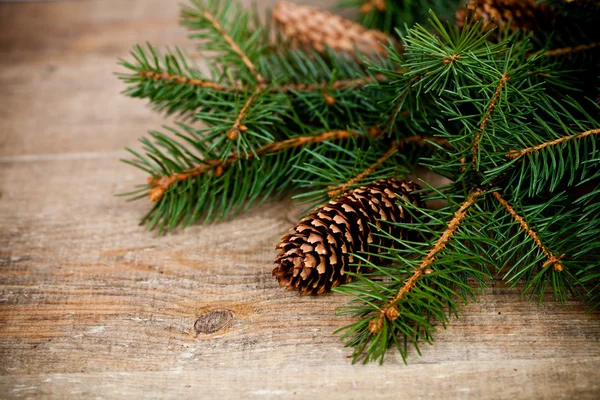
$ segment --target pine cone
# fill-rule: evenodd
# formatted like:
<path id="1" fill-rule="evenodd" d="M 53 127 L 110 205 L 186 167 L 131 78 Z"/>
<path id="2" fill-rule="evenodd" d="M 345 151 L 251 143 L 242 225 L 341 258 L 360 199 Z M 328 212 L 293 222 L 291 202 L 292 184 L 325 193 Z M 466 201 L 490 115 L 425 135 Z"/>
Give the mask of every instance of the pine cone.
<path id="1" fill-rule="evenodd" d="M 275 7 L 272 14 L 274 20 L 286 37 L 290 39 L 293 45 L 305 48 L 313 48 L 322 53 L 328 48 L 353 54 L 356 48 L 363 54 L 386 53 L 384 46 L 388 44 L 389 36 L 379 30 L 369 30 L 356 23 L 325 11 L 321 11 L 310 6 L 298 5 L 288 2 L 280 2 Z"/>
<path id="2" fill-rule="evenodd" d="M 382 250 L 374 245 L 391 247 L 392 240 L 376 235 L 371 223 L 396 238 L 406 238 L 406 233 L 397 226 L 380 221 L 401 222 L 411 222 L 410 214 L 405 213 L 397 197 L 401 197 L 420 207 L 424 205 L 419 195 L 414 193 L 420 187 L 413 182 L 390 179 L 377 181 L 370 185 L 357 188 L 319 208 L 301 221 L 290 233 L 285 235 L 277 246 L 279 253 L 275 259 L 276 267 L 273 271 L 281 286 L 299 290 L 305 294 L 320 294 L 352 279 L 345 271 L 356 272 L 361 268 L 349 265 L 355 261 L 351 253 L 366 252 L 376 253 Z M 371 256 L 365 253 L 364 257 L 369 260 Z"/>
<path id="3" fill-rule="evenodd" d="M 551 32 L 557 21 L 557 15 L 554 9 L 548 5 L 543 3 L 538 3 L 534 0 L 470 0 L 467 4 L 456 13 L 456 21 L 459 27 L 463 27 L 467 10 L 474 10 L 474 19 L 478 20 L 483 17 L 484 24 L 490 23 L 488 30 L 497 27 L 503 28 L 509 24 L 512 31 L 519 29 L 540 32 Z"/>

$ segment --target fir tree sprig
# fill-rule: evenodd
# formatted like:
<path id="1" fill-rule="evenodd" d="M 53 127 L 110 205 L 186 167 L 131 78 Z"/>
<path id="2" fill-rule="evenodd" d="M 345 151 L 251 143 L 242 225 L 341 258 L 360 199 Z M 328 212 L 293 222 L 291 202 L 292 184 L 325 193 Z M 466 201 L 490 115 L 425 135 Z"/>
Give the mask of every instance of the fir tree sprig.
<path id="1" fill-rule="evenodd" d="M 437 321 L 445 326 L 451 315 L 459 313 L 460 305 L 474 299 L 477 289 L 473 288 L 471 278 L 483 286 L 490 280 L 492 275 L 487 266 L 490 262 L 480 248 L 495 245 L 481 233 L 486 231 L 485 220 L 480 218 L 484 210 L 472 211 L 483 192 L 474 189 L 459 205 L 455 202 L 459 199 L 437 191 L 431 198 L 446 198 L 450 205 L 440 210 L 423 210 L 404 203 L 405 210 L 417 219 L 417 223 L 401 225 L 409 232 L 417 233 L 418 241 L 398 240 L 394 249 L 382 249 L 387 253 L 388 265 L 369 265 L 374 272 L 356 275 L 356 282 L 336 288 L 335 291 L 347 294 L 356 299 L 340 310 L 340 314 L 358 317 L 358 321 L 341 329 L 343 339 L 347 339 L 347 346 L 354 347 L 353 360 L 366 362 L 378 360 L 382 363 L 388 348 L 395 346 L 405 362 L 411 344 L 419 351 L 420 340 L 431 344 Z M 467 240 L 473 243 L 469 247 L 462 245 Z"/>
<path id="2" fill-rule="evenodd" d="M 398 224 L 408 235 L 394 238 L 385 230 L 378 232 L 394 245 L 381 245 L 351 256 L 370 270 L 352 276 L 356 281 L 335 289 L 354 298 L 341 312 L 357 319 L 342 330 L 348 346 L 354 347 L 354 360 L 382 361 L 388 348 L 395 346 L 405 361 L 413 344 L 419 353 L 419 342 L 431 342 L 436 327 L 445 325 L 497 272 L 512 286 L 522 282 L 529 297 L 540 301 L 550 292 L 559 302 L 574 294 L 594 308 L 600 304 L 600 157 L 598 148 L 600 106 L 585 97 L 597 91 L 597 38 L 595 32 L 566 26 L 550 36 L 516 29 L 498 29 L 467 16 L 457 28 L 431 13 L 429 26 L 403 27 L 397 31 L 403 45 L 388 45 L 385 57 L 285 48 L 257 18 L 231 1 L 197 0 L 183 11 L 183 24 L 192 30 L 191 37 L 200 40 L 199 49 L 216 55 L 206 68 L 200 68 L 180 49 L 160 53 L 151 46 L 134 48 L 132 62 L 121 61 L 130 72 L 121 76 L 129 86 L 125 94 L 148 99 L 158 110 L 184 115 L 192 121 L 142 139 L 143 152 L 131 151 L 135 158 L 126 161 L 150 174 L 148 184 L 131 193 L 132 198 L 149 197 L 155 204 L 144 220 L 161 231 L 230 215 L 264 199 L 295 189 L 306 189 L 296 198 L 318 206 L 361 185 L 381 179 L 402 177 L 423 166 L 449 179 L 448 186 L 422 190 L 426 200 L 441 202 L 440 209 L 423 208 L 399 199 L 403 212 L 414 217 L 411 223 Z M 383 2 L 366 2 L 364 22 L 389 32 L 403 21 L 423 20 L 423 2 Z M 573 6 L 552 1 L 555 11 L 586 20 Z M 568 39 L 575 31 L 577 40 Z"/>
<path id="3" fill-rule="evenodd" d="M 359 321 L 344 328 L 347 344 L 355 348 L 354 360 L 383 360 L 386 349 L 395 345 L 404 359 L 410 342 L 418 348 L 419 339 L 431 341 L 432 317 L 443 323 L 447 321 L 443 310 L 453 309 L 455 299 L 466 300 L 462 295 L 429 297 L 427 307 L 415 308 L 411 294 L 431 287 L 427 275 L 437 270 L 432 264 L 442 261 L 439 268 L 452 271 L 453 258 L 445 259 L 447 249 L 457 249 L 458 254 L 473 257 L 465 268 L 476 269 L 489 266 L 503 273 L 510 284 L 525 281 L 525 291 L 541 300 L 550 287 L 555 298 L 563 301 L 569 293 L 590 300 L 593 290 L 584 288 L 596 275 L 591 272 L 598 267 L 598 246 L 581 226 L 596 232 L 600 217 L 589 214 L 589 204 L 568 204 L 570 198 L 557 190 L 559 184 L 573 185 L 577 178 L 585 180 L 598 165 L 596 132 L 600 125 L 590 112 L 598 113 L 597 106 L 585 107 L 571 98 L 558 101 L 550 98 L 544 89 L 553 82 L 546 79 L 556 65 L 552 60 L 544 61 L 544 52 L 531 54 L 528 44 L 515 35 L 491 47 L 485 39 L 491 33 L 477 24 L 467 26 L 461 31 L 447 28 L 433 17 L 433 32 L 417 26 L 407 32 L 404 56 L 391 54 L 398 67 L 406 69 L 405 79 L 380 83 L 384 90 L 395 90 L 400 95 L 426 97 L 434 93 L 442 117 L 437 122 L 437 132 L 450 146 L 422 159 L 424 164 L 455 181 L 455 186 L 436 194 L 451 204 L 444 211 L 451 216 L 444 228 L 430 232 L 430 241 L 420 249 L 428 249 L 418 262 L 407 257 L 391 260 L 391 266 L 372 265 L 374 273 L 355 277 L 359 282 L 335 289 L 357 298 L 343 313 L 357 316 Z M 392 255 L 408 251 L 415 252 L 414 244 L 405 240 L 383 251 Z M 521 154 L 511 149 L 525 147 L 518 143 L 525 138 L 536 142 Z M 395 282 L 393 290 L 380 281 L 382 276 Z M 461 202 L 456 201 L 456 191 L 468 191 Z M 421 77 L 417 83 L 409 83 L 406 79 L 417 74 Z M 530 162 L 525 168 L 516 160 L 528 157 Z M 561 154 L 550 158 L 537 156 L 545 152 Z M 415 210 L 415 214 L 432 215 L 431 211 Z M 436 284 L 437 293 L 448 287 Z M 468 238 L 460 235 L 463 230 L 472 234 Z M 597 196 L 586 193 L 586 202 Z M 472 231 L 482 225 L 486 226 L 485 231 Z M 563 179 L 567 171 L 571 180 Z M 586 246 L 580 245 L 587 237 Z"/>
<path id="4" fill-rule="evenodd" d="M 378 136 L 380 131 L 376 129 L 365 131 L 336 130 L 303 136 L 298 136 L 264 145 L 251 154 L 234 153 L 224 160 L 200 142 L 194 141 L 196 132 L 188 126 L 180 124 L 181 131 L 171 130 L 181 141 L 176 141 L 172 138 L 158 132 L 151 133 L 157 145 L 146 139 L 142 139 L 146 152 L 145 156 L 130 150 L 136 158 L 127 162 L 151 174 L 148 184 L 131 193 L 124 194 L 137 197 L 148 197 L 155 204 L 143 220 L 150 230 L 157 226 L 160 232 L 171 230 L 180 225 L 185 227 L 200 220 L 210 221 L 245 208 L 254 203 L 285 192 L 298 180 L 307 179 L 312 176 L 309 172 L 290 168 L 294 164 L 307 164 L 312 155 L 301 150 L 313 146 L 315 154 L 325 156 L 333 150 L 326 143 L 335 141 L 340 142 L 340 148 L 351 146 L 355 149 L 355 142 L 351 140 Z M 182 143 L 190 144 L 194 151 L 187 149 Z M 159 147 L 167 149 L 166 154 Z"/>

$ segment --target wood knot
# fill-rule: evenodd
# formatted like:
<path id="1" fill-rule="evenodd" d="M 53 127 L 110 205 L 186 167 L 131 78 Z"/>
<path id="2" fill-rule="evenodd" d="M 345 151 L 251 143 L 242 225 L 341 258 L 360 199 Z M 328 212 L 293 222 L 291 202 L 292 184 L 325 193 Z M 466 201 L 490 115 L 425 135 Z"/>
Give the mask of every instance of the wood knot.
<path id="1" fill-rule="evenodd" d="M 235 316 L 233 311 L 225 309 L 215 309 L 201 315 L 194 323 L 194 329 L 197 334 L 212 334 L 229 326 Z"/>

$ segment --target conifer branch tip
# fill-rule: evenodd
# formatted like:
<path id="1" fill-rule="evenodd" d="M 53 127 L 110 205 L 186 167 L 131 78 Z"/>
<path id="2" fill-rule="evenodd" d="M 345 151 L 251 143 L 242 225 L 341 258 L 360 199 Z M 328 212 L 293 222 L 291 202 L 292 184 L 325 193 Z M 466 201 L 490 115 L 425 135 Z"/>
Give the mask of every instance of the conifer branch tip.
<path id="1" fill-rule="evenodd" d="M 541 268 L 545 268 L 553 264 L 555 272 L 560 272 L 564 270 L 564 267 L 560 261 L 565 255 L 556 256 L 544 245 L 538 235 L 514 209 L 498 192 L 493 192 L 493 195 L 496 199 L 506 210 L 511 216 L 534 241 L 537 246 L 541 249 L 547 260 Z"/>
<path id="2" fill-rule="evenodd" d="M 322 132 L 320 135 L 301 136 L 267 144 L 258 149 L 255 153 L 235 153 L 224 159 L 215 159 L 203 161 L 201 165 L 189 169 L 181 173 L 176 173 L 168 176 L 150 177 L 148 180 L 149 185 L 153 186 L 149 193 L 149 198 L 151 202 L 156 202 L 162 199 L 165 192 L 175 183 L 193 178 L 214 171 L 216 176 L 220 176 L 223 172 L 223 170 L 238 160 L 244 159 L 248 160 L 268 154 L 308 145 L 314 144 L 330 140 L 344 140 L 353 137 L 360 137 L 362 134 L 356 131 L 340 130 Z M 381 134 L 381 130 L 377 128 L 372 128 L 367 131 L 367 135 L 373 138 L 377 137 Z"/>
<path id="3" fill-rule="evenodd" d="M 503 73 L 499 82 L 496 88 L 494 95 L 491 100 L 486 113 L 482 121 L 479 126 L 477 134 L 475 138 L 472 150 L 472 163 L 475 167 L 477 160 L 477 153 L 479 149 L 479 144 L 484 131 L 486 127 L 489 122 L 491 115 L 497 105 L 502 89 L 510 79 L 508 75 Z"/>
<path id="4" fill-rule="evenodd" d="M 447 243 L 452 237 L 465 217 L 470 206 L 474 204 L 482 193 L 480 189 L 473 190 L 454 215 L 447 228 L 438 239 L 435 244 L 424 258 L 411 277 L 406 280 L 404 284 L 393 298 L 381 309 L 381 313 L 377 318 L 370 321 L 369 328 L 372 333 L 378 333 L 381 329 L 383 325 L 383 317 L 391 321 L 395 320 L 400 314 L 397 304 L 416 284 L 418 280 L 423 274 L 427 275 L 434 271 L 429 267 L 435 261 L 437 253 L 444 249 Z"/>
<path id="5" fill-rule="evenodd" d="M 530 153 L 536 152 L 543 149 L 547 147 L 555 146 L 565 142 L 577 139 L 581 139 L 586 137 L 592 135 L 600 134 L 600 128 L 586 131 L 578 134 L 567 136 L 553 140 L 534 146 L 530 147 L 520 150 L 513 150 L 506 154 L 506 157 L 510 159 L 515 159 L 523 156 Z"/>

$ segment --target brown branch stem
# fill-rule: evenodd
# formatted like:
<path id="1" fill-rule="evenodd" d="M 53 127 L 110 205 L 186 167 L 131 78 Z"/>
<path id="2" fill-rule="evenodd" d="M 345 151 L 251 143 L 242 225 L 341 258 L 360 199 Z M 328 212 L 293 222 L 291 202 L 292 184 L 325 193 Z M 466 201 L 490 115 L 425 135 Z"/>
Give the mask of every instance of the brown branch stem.
<path id="1" fill-rule="evenodd" d="M 559 272 L 564 270 L 564 267 L 560 261 L 565 255 L 556 256 L 546 248 L 546 247 L 541 241 L 538 235 L 514 209 L 498 192 L 494 192 L 493 195 L 496 199 L 507 211 L 511 216 L 534 241 L 537 246 L 541 249 L 547 260 L 541 268 L 545 268 L 552 264 L 555 271 Z"/>
<path id="2" fill-rule="evenodd" d="M 588 136 L 593 135 L 600 134 L 600 128 L 586 131 L 578 134 L 567 136 L 550 141 L 534 146 L 520 150 L 513 150 L 506 154 L 506 158 L 513 159 L 518 158 L 530 153 L 536 152 L 545 148 L 553 146 L 569 141 L 577 139 L 581 139 Z"/>
<path id="3" fill-rule="evenodd" d="M 314 92 L 326 90 L 334 90 L 358 88 L 376 82 L 383 82 L 387 80 L 386 76 L 382 74 L 377 74 L 371 77 L 341 80 L 330 82 L 324 82 L 309 84 L 283 84 L 279 86 L 270 87 L 266 81 L 255 86 L 270 93 L 288 93 L 293 91 L 300 92 Z M 246 87 L 239 85 L 226 86 L 209 81 L 185 77 L 164 72 L 143 71 L 139 74 L 144 78 L 157 81 L 173 82 L 183 84 L 229 93 L 243 93 L 252 91 L 252 87 Z"/>
<path id="4" fill-rule="evenodd" d="M 238 114 L 234 123 L 226 136 L 231 140 L 236 140 L 241 132 L 245 131 L 247 129 L 242 123 L 243 120 L 248 113 L 253 102 L 258 96 L 262 90 L 260 87 L 257 87 L 249 97 Z"/>
<path id="5" fill-rule="evenodd" d="M 243 159 L 251 160 L 255 157 L 278 152 L 294 148 L 318 143 L 330 140 L 344 140 L 353 137 L 358 137 L 362 134 L 356 131 L 340 130 L 326 132 L 313 136 L 302 136 L 268 144 L 261 147 L 254 153 L 235 153 L 224 159 L 215 159 L 203 161 L 201 165 L 189 169 L 181 173 L 176 173 L 168 176 L 150 177 L 148 183 L 153 187 L 149 193 L 150 201 L 154 202 L 159 201 L 170 186 L 178 182 L 194 178 L 205 174 L 212 171 L 218 176 L 222 174 L 223 170 L 238 160 Z M 374 138 L 380 135 L 381 130 L 374 128 L 368 131 L 368 135 Z"/>
<path id="6" fill-rule="evenodd" d="M 212 24 L 214 28 L 228 44 L 234 53 L 238 55 L 246 66 L 254 76 L 259 84 L 252 93 L 242 108 L 227 135 L 230 140 L 236 140 L 238 137 L 240 132 L 245 130 L 245 126 L 241 123 L 251 107 L 253 101 L 257 98 L 259 93 L 264 89 L 260 85 L 263 85 L 265 81 L 263 77 L 258 71 L 248 56 L 231 37 L 223 28 L 210 12 L 204 10 L 202 14 L 204 18 Z"/>
<path id="7" fill-rule="evenodd" d="M 600 47 L 600 42 L 595 42 L 593 43 L 585 44 L 569 47 L 553 49 L 546 51 L 545 55 L 548 57 L 565 55 L 572 54 L 585 51 L 594 49 Z"/>
<path id="8" fill-rule="evenodd" d="M 239 86 L 227 86 L 215 83 L 215 82 L 186 77 L 184 76 L 169 74 L 165 72 L 143 71 L 139 74 L 144 78 L 149 80 L 158 81 L 173 82 L 212 90 L 231 93 L 237 93 L 245 91 L 245 89 Z"/>
<path id="9" fill-rule="evenodd" d="M 445 248 L 448 242 L 456 232 L 466 215 L 468 210 L 478 199 L 482 192 L 478 189 L 473 190 L 454 215 L 448 226 L 424 258 L 411 277 L 406 280 L 404 284 L 397 293 L 381 310 L 379 317 L 370 321 L 369 328 L 372 333 L 378 333 L 381 329 L 383 325 L 383 317 L 391 321 L 395 320 L 400 315 L 397 303 L 414 287 L 421 276 L 432 272 L 430 266 L 435 260 L 438 253 Z"/>
<path id="10" fill-rule="evenodd" d="M 497 86 L 487 111 L 481 123 L 480 124 L 478 132 L 475 138 L 472 150 L 472 163 L 475 167 L 477 158 L 477 153 L 479 148 L 479 144 L 484 131 L 497 104 L 499 98 L 501 94 L 502 89 L 510 79 L 509 75 L 502 74 L 499 84 Z"/>
<path id="11" fill-rule="evenodd" d="M 244 117 L 247 115 L 252 104 L 261 92 L 266 91 L 270 93 L 288 93 L 292 91 L 325 91 L 328 89 L 349 89 L 364 86 L 370 83 L 383 81 L 388 78 L 382 74 L 377 74 L 371 77 L 346 80 L 339 80 L 332 83 L 302 84 L 290 84 L 279 86 L 269 88 L 269 84 L 263 81 L 258 83 L 238 114 L 226 136 L 231 140 L 236 140 L 239 136 L 239 134 L 247 129 L 243 122 Z M 183 76 L 151 71 L 143 71 L 139 74 L 146 79 L 180 83 L 229 93 L 245 93 L 252 90 L 238 85 L 232 86 L 227 86 L 204 80 L 189 78 Z M 325 98 L 330 104 L 335 101 L 334 98 L 324 93 Z"/>

